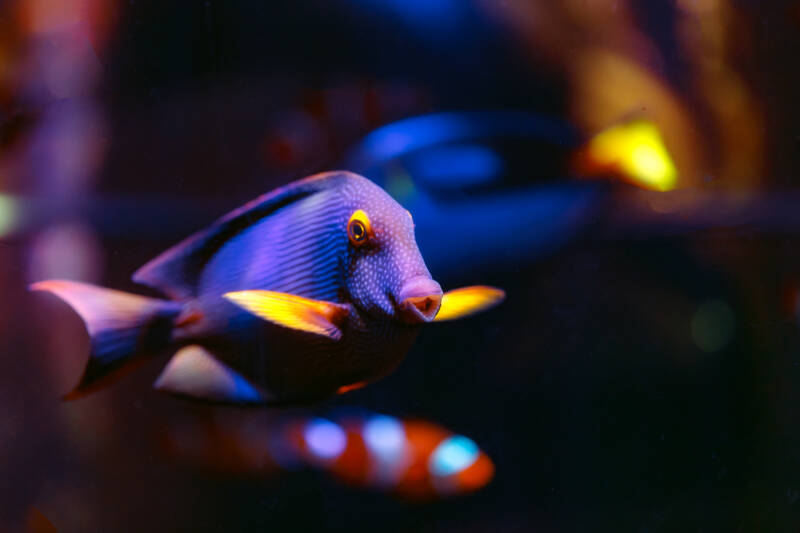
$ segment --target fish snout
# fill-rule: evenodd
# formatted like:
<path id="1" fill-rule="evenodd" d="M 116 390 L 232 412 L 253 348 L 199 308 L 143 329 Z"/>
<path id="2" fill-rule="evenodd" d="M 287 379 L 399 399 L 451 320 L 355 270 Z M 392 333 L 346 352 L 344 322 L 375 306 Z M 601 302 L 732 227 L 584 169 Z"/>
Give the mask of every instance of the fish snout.
<path id="1" fill-rule="evenodd" d="M 443 293 L 439 283 L 428 277 L 418 277 L 411 280 L 404 285 L 400 292 L 398 300 L 400 317 L 405 323 L 418 324 L 433 321 L 440 308 Z"/>

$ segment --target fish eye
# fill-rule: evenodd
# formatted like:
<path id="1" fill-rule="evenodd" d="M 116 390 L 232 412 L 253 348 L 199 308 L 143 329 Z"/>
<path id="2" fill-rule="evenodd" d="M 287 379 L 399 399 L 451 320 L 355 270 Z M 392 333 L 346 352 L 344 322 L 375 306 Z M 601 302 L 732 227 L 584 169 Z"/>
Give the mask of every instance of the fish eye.
<path id="1" fill-rule="evenodd" d="M 351 243 L 355 246 L 360 246 L 367 241 L 371 234 L 371 227 L 369 217 L 363 210 L 359 209 L 352 214 L 349 220 L 347 228 L 348 236 Z"/>

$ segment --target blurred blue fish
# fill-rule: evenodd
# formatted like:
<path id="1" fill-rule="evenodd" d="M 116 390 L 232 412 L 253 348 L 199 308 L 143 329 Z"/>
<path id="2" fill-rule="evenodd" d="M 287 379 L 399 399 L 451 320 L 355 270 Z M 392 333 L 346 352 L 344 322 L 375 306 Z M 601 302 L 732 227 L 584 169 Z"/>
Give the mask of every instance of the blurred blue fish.
<path id="1" fill-rule="evenodd" d="M 68 398 L 81 396 L 142 357 L 173 348 L 178 350 L 155 383 L 156 388 L 181 395 L 218 402 L 286 404 L 317 401 L 373 381 L 391 372 L 406 354 L 423 323 L 459 318 L 493 306 L 505 297 L 501 290 L 483 286 L 467 287 L 445 293 L 431 276 L 416 244 L 412 216 L 376 184 L 350 172 L 328 172 L 297 181 L 244 205 L 146 264 L 134 274 L 133 280 L 164 292 L 170 300 L 148 298 L 71 281 L 53 280 L 36 283 L 31 288 L 53 292 L 71 305 L 84 320 L 91 339 L 91 354 L 82 379 Z"/>
<path id="2" fill-rule="evenodd" d="M 343 164 L 386 188 L 398 201 L 415 214 L 418 242 L 430 268 L 444 279 L 456 279 L 463 274 L 463 265 L 468 264 L 471 272 L 516 269 L 553 251 L 576 237 L 602 206 L 608 191 L 597 184 L 573 181 L 561 177 L 569 154 L 581 144 L 579 133 L 566 122 L 531 113 L 510 111 L 473 111 L 436 113 L 408 118 L 377 128 L 350 150 Z"/>

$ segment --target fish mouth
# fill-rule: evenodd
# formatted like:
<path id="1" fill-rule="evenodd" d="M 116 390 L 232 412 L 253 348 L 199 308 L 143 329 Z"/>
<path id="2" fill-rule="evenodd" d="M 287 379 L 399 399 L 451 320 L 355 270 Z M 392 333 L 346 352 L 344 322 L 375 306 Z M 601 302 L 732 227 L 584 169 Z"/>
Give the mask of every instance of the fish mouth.
<path id="1" fill-rule="evenodd" d="M 429 277 L 420 277 L 413 279 L 406 283 L 400 293 L 398 309 L 401 320 L 410 324 L 418 324 L 430 322 L 434 319 L 439 310 L 442 299 L 442 290 L 438 283 Z"/>

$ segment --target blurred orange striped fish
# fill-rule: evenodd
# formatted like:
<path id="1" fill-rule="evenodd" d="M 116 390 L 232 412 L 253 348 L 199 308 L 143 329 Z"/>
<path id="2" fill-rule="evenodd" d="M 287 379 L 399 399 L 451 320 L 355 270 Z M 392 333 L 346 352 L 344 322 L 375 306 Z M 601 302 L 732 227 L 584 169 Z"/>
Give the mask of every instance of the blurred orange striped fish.
<path id="1" fill-rule="evenodd" d="M 299 416 L 272 423 L 227 420 L 173 427 L 167 431 L 162 442 L 169 455 L 190 465 L 224 474 L 261 477 L 283 470 L 310 468 L 322 470 L 348 485 L 389 492 L 403 499 L 429 500 L 472 492 L 484 487 L 494 476 L 494 464 L 471 438 L 456 434 L 434 423 L 418 419 L 402 419 L 365 410 L 337 411 L 327 417 Z"/>

